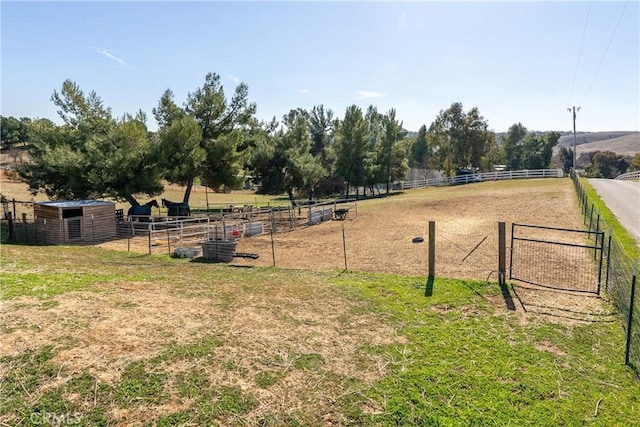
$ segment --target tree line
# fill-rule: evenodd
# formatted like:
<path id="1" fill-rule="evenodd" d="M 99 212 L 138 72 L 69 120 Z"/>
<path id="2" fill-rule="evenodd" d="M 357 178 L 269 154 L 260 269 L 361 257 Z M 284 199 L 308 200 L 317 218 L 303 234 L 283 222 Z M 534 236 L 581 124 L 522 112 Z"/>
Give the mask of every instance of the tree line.
<path id="1" fill-rule="evenodd" d="M 332 110 L 319 105 L 307 110 L 300 108 L 292 109 L 279 120 L 261 121 L 256 118 L 256 104 L 249 101 L 248 85 L 241 83 L 227 96 L 218 74 L 208 73 L 203 84 L 192 92 L 180 103 L 169 88 L 162 94 L 152 113 L 158 125 L 158 132 L 149 132 L 144 111 L 115 117 L 94 91 L 85 94 L 75 82 L 66 79 L 59 92 L 55 89 L 51 98 L 63 122 L 60 126 L 46 119 L 17 121 L 27 123 L 28 136 L 11 137 L 11 141 L 29 141 L 29 160 L 16 166 L 16 171 L 34 193 L 43 192 L 53 199 L 114 198 L 138 206 L 137 195 L 155 196 L 161 193 L 163 180 L 185 186 L 182 203 L 188 203 L 193 185 L 197 180 L 216 191 L 240 188 L 249 177 L 259 184 L 259 192 L 267 194 L 287 194 L 295 206 L 295 196 L 319 197 L 337 193 L 348 195 L 353 187 L 357 197 L 361 187 L 366 191 L 390 191 L 392 182 L 403 178 L 408 168 L 442 171 L 445 175 L 454 175 L 459 168 L 488 171 L 498 164 L 506 165 L 507 169 L 535 169 L 548 167 L 559 135 L 556 131 L 541 135 L 529 132 L 521 123 L 513 125 L 505 136 L 498 139 L 476 107 L 465 111 L 461 103 L 456 102 L 438 114 L 429 127 L 424 124 L 414 136 L 409 136 L 393 109 L 380 113 L 373 104 L 364 111 L 356 105 L 349 106 L 342 117 L 337 117 Z"/>

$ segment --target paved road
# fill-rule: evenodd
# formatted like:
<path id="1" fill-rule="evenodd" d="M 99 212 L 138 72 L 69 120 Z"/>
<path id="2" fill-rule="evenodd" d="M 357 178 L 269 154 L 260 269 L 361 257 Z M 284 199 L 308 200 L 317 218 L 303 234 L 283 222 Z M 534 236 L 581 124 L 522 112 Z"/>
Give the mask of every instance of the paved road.
<path id="1" fill-rule="evenodd" d="M 640 247 L 640 182 L 605 179 L 589 179 L 589 182 L 616 217 L 620 223 L 636 241 Z"/>

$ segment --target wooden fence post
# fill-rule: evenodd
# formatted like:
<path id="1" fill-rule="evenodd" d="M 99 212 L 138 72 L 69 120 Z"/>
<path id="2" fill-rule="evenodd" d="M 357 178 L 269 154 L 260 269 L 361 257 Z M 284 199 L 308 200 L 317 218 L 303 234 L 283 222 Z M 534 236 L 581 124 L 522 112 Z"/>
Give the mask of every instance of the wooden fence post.
<path id="1" fill-rule="evenodd" d="M 12 212 L 7 212 L 8 226 L 8 239 L 13 242 L 14 236 L 14 225 Z"/>
<path id="2" fill-rule="evenodd" d="M 23 212 L 22 215 L 23 232 L 24 242 L 26 244 L 28 244 L 28 231 L 26 213 Z"/>
<path id="3" fill-rule="evenodd" d="M 428 246 L 428 272 L 429 278 L 433 279 L 435 276 L 435 221 L 429 221 Z"/>
<path id="4" fill-rule="evenodd" d="M 348 270 L 347 261 L 346 240 L 345 235 L 344 222 L 342 222 L 342 235 L 343 243 L 344 263 L 344 271 L 346 272 Z"/>

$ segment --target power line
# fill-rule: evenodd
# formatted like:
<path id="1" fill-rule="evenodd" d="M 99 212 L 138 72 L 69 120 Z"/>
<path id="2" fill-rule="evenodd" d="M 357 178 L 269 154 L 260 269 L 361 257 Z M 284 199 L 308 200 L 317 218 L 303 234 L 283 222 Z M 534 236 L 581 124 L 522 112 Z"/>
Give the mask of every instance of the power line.
<path id="1" fill-rule="evenodd" d="M 582 104 L 586 100 L 594 83 L 608 51 L 611 44 L 614 38 L 620 23 L 628 5 L 631 0 L 627 0 L 625 4 L 619 17 L 613 32 L 610 38 L 597 68 L 592 80 L 588 87 L 586 92 Z"/>
<path id="2" fill-rule="evenodd" d="M 573 92 L 576 79 L 580 63 L 584 42 L 587 28 L 588 24 L 589 18 L 592 2 L 590 0 L 586 17 L 580 45 L 578 57 L 573 78 L 571 86 L 570 94 L 569 99 L 569 104 L 572 100 Z"/>

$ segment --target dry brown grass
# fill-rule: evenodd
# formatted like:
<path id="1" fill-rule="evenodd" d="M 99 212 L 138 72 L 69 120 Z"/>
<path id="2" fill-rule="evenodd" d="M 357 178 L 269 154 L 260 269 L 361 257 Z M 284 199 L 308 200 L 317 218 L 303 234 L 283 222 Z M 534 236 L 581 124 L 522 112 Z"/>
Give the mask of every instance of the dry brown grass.
<path id="1" fill-rule="evenodd" d="M 301 407 L 306 412 L 324 414 L 330 425 L 338 421 L 331 402 L 341 394 L 354 391 L 336 387 L 336 378 L 324 378 L 326 372 L 371 383 L 384 374 L 387 362 L 376 355 L 362 355 L 358 350 L 363 347 L 407 342 L 402 336 L 379 315 L 362 310 L 363 302 L 336 297 L 334 289 L 316 277 L 299 273 L 299 279 L 284 283 L 271 281 L 267 278 L 259 283 L 260 292 L 246 292 L 239 282 L 193 283 L 182 293 L 167 283 L 107 284 L 100 293 L 77 292 L 56 297 L 57 306 L 44 308 L 41 299 L 21 298 L 5 302 L 3 308 L 3 327 L 10 332 L 2 334 L 0 355 L 14 355 L 53 344 L 57 353 L 53 362 L 62 367 L 57 378 L 46 387 L 55 387 L 86 371 L 99 382 L 111 385 L 118 383 L 127 364 L 140 360 L 147 360 L 162 353 L 170 343 L 184 344 L 196 343 L 210 337 L 220 338 L 221 346 L 204 360 L 200 358 L 169 360 L 157 366 L 169 373 L 169 382 L 173 383 L 184 373 L 202 370 L 215 387 L 236 386 L 253 395 L 260 404 L 242 419 L 251 425 L 266 414 L 291 414 Z M 172 413 L 190 405 L 189 400 L 175 396 L 167 404 L 151 407 L 144 402 L 125 408 L 113 407 L 109 414 L 121 425 L 139 425 L 150 416 Z M 316 372 L 293 368 L 298 360 L 307 355 L 319 355 L 323 367 Z M 255 377 L 266 371 L 282 376 L 280 381 L 268 387 L 256 386 Z M 196 265 L 188 268 L 204 268 Z"/>
<path id="2" fill-rule="evenodd" d="M 97 286 L 100 293 L 76 292 L 55 296 L 56 306 L 48 306 L 40 299 L 23 297 L 4 302 L 2 309 L 3 327 L 0 355 L 12 355 L 54 344 L 57 354 L 54 362 L 62 367 L 51 388 L 87 371 L 99 382 L 112 385 L 119 381 L 125 367 L 133 361 L 149 359 L 165 351 L 168 345 L 194 343 L 210 337 L 220 338 L 221 344 L 206 360 L 194 358 L 167 361 L 160 367 L 169 374 L 168 384 L 175 384 L 179 375 L 201 370 L 215 387 L 235 386 L 254 396 L 259 404 L 239 420 L 228 420 L 254 426 L 266 414 L 316 414 L 325 426 L 346 422 L 333 402 L 348 394 L 360 392 L 349 384 L 325 376 L 327 372 L 358 380 L 369 385 L 384 374 L 390 362 L 379 355 L 359 352 L 362 347 L 407 342 L 380 313 L 364 310 L 364 302 L 337 295 L 336 290 L 320 275 L 297 271 L 285 282 L 272 280 L 267 269 L 252 283 L 238 282 L 228 271 L 222 280 L 216 266 L 184 262 L 171 267 L 174 279 L 134 283 L 118 282 Z M 580 228 L 581 220 L 570 180 L 547 180 L 508 183 L 492 182 L 456 187 L 417 190 L 383 199 L 361 201 L 348 221 L 335 221 L 276 235 L 276 264 L 283 268 L 305 270 L 331 270 L 343 268 L 342 226 L 345 230 L 349 269 L 415 275 L 426 274 L 426 244 L 411 244 L 412 236 L 425 236 L 428 220 L 435 220 L 438 227 L 463 237 L 471 230 L 495 229 L 497 221 L 528 223 Z M 528 313 L 549 314 L 562 321 L 575 322 L 575 313 L 587 313 L 594 322 L 604 312 L 600 299 L 545 294 L 521 287 L 511 288 L 522 312 L 521 321 L 531 320 Z M 154 406 L 141 402 L 125 407 L 112 406 L 108 415 L 120 425 L 140 425 L 150 417 L 175 412 L 190 406 L 191 400 L 174 396 L 166 403 Z M 235 259 L 233 265 L 272 265 L 270 235 L 241 240 L 237 251 L 260 253 L 259 260 Z M 324 367 L 316 372 L 294 369 L 297 360 L 306 355 L 319 355 Z M 438 275 L 460 277 L 464 269 L 459 262 L 438 261 Z M 276 373 L 281 379 L 269 387 L 256 386 L 255 375 L 266 372 Z M 186 278 L 201 274 L 199 281 L 186 283 L 180 281 L 183 272 Z M 561 350 L 543 342 L 541 349 L 557 354 Z M 498 308 L 504 306 L 504 301 L 497 296 L 489 303 Z M 111 248 L 126 249 L 126 241 L 109 243 Z M 146 253 L 146 239 L 132 247 Z M 374 412 L 381 410 L 373 403 L 364 410 Z"/>

